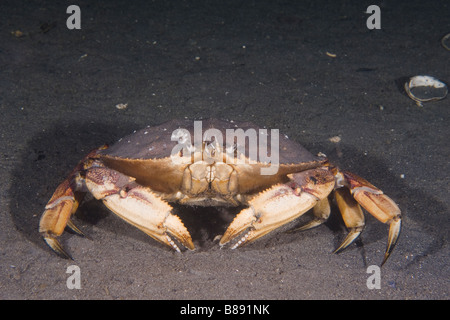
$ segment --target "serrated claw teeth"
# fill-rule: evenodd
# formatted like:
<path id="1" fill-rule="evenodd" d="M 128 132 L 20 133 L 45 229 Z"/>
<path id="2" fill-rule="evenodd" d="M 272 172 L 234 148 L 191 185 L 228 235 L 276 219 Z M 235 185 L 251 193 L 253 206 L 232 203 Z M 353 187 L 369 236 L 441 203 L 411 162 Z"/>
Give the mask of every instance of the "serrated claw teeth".
<path id="1" fill-rule="evenodd" d="M 220 241 L 220 245 L 222 246 L 226 244 L 250 227 L 252 227 L 253 223 L 258 219 L 255 216 L 254 211 L 250 208 L 248 208 L 243 210 L 238 214 L 230 225 L 227 229 L 225 233 L 222 237 Z M 244 241 L 240 241 L 231 247 L 233 249 L 239 247 Z M 245 241 L 249 237 L 249 233 L 247 231 Z"/>
<path id="2" fill-rule="evenodd" d="M 177 252 L 181 252 L 181 251 L 174 241 L 169 237 L 171 236 L 166 235 L 166 239 L 169 245 L 171 245 L 173 249 L 177 251 Z"/>
<path id="3" fill-rule="evenodd" d="M 250 236 L 250 232 L 248 232 L 243 236 L 241 237 L 239 241 L 232 246 L 231 249 L 235 249 L 239 247 L 245 243 L 249 237 Z"/>
<path id="4" fill-rule="evenodd" d="M 165 219 L 163 226 L 167 229 L 165 234 L 167 242 L 164 242 L 169 245 L 177 251 L 180 252 L 180 250 L 176 243 L 172 239 L 168 234 L 172 235 L 178 241 L 186 248 L 190 250 L 194 250 L 195 248 L 191 238 L 190 234 L 179 217 L 170 213 Z"/>

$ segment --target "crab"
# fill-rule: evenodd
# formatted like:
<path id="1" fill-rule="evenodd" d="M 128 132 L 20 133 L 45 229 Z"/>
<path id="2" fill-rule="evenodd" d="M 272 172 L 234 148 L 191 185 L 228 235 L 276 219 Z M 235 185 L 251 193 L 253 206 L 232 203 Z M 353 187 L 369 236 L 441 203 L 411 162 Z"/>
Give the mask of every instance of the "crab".
<path id="1" fill-rule="evenodd" d="M 397 242 L 401 227 L 401 212 L 396 203 L 379 189 L 364 179 L 350 172 L 344 171 L 331 164 L 326 157 L 313 155 L 299 144 L 271 129 L 270 152 L 272 157 L 268 157 L 268 131 L 248 122 L 238 122 L 210 119 L 205 121 L 173 120 L 158 126 L 145 128 L 122 139 L 110 147 L 104 146 L 92 151 L 82 159 L 65 180 L 60 184 L 47 204 L 40 220 L 39 231 L 50 248 L 63 257 L 72 258 L 61 245 L 58 239 L 67 227 L 81 235 L 85 234 L 72 223 L 71 218 L 87 192 L 103 202 L 112 212 L 156 240 L 178 251 L 182 248 L 195 249 L 191 236 L 181 220 L 173 211 L 172 203 L 195 206 L 243 206 L 220 239 L 220 246 L 228 245 L 233 249 L 243 246 L 296 219 L 311 209 L 313 218 L 305 225 L 294 230 L 304 230 L 318 226 L 327 220 L 331 212 L 330 201 L 332 194 L 349 233 L 334 253 L 340 252 L 351 244 L 361 233 L 365 225 L 363 208 L 382 223 L 389 224 L 388 242 L 381 266 L 386 262 Z M 207 128 L 204 135 L 201 128 Z"/>

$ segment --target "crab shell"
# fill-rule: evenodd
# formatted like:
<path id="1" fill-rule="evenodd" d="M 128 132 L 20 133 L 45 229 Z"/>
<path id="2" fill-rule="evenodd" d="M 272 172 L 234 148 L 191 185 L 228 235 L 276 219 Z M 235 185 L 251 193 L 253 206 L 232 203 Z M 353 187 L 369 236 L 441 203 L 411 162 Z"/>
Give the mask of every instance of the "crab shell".
<path id="1" fill-rule="evenodd" d="M 194 130 L 194 122 L 189 120 L 174 120 L 162 125 L 141 130 L 121 140 L 109 148 L 99 152 L 100 160 L 107 167 L 134 178 L 138 184 L 149 188 L 168 201 L 179 201 L 180 203 L 206 206 L 225 205 L 238 205 L 245 199 L 276 184 L 289 182 L 288 174 L 299 172 L 325 165 L 326 159 L 314 156 L 300 145 L 290 140 L 284 134 L 279 139 L 279 158 L 276 164 L 260 161 L 259 144 L 248 142 L 241 146 L 234 139 L 230 142 L 225 139 L 227 129 L 233 131 L 240 129 L 250 137 L 252 132 L 256 135 L 262 136 L 265 131 L 248 122 L 233 122 L 211 119 L 199 122 L 202 126 L 200 136 Z M 215 129 L 220 131 L 223 141 L 220 145 L 206 136 L 208 129 Z M 192 147 L 191 153 L 187 155 L 182 152 L 174 152 L 187 139 L 187 147 Z M 272 174 L 261 174 L 261 169 L 273 167 Z M 214 150 L 214 158 L 210 154 L 206 154 L 206 150 Z M 267 151 L 271 150 L 271 142 L 269 138 Z M 185 130 L 180 137 L 179 129 Z"/>
<path id="2" fill-rule="evenodd" d="M 169 201 L 187 205 L 218 206 L 247 206 L 236 217 L 220 240 L 222 246 L 233 240 L 232 249 L 246 244 L 293 220 L 313 208 L 314 219 L 300 230 L 304 230 L 319 225 L 327 219 L 330 213 L 328 195 L 333 192 L 344 221 L 349 230 L 348 235 L 336 252 L 341 251 L 358 237 L 364 226 L 364 217 L 360 205 L 382 222 L 390 224 L 389 238 L 383 264 L 391 253 L 400 232 L 400 211 L 396 204 L 380 190 L 365 180 L 351 173 L 343 171 L 329 164 L 326 158 L 314 156 L 302 146 L 273 130 L 262 129 L 249 122 L 235 122 L 211 119 L 203 121 L 173 120 L 158 126 L 145 128 L 126 137 L 110 147 L 102 147 L 89 153 L 57 189 L 47 205 L 40 223 L 40 231 L 51 248 L 64 256 L 68 256 L 56 238 L 62 234 L 66 225 L 81 233 L 70 220 L 85 192 L 89 192 L 104 203 L 111 211 L 157 240 L 179 251 L 178 243 L 190 249 L 195 249 L 190 235 L 178 216 L 174 215 Z"/>

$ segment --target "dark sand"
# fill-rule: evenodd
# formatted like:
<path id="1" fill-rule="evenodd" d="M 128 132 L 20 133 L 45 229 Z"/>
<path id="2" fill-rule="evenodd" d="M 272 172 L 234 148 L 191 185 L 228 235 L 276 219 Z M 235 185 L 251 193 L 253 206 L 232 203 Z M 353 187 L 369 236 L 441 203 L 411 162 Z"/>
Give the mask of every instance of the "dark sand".
<path id="1" fill-rule="evenodd" d="M 440 39 L 450 31 L 450 4 L 446 1 L 425 1 L 381 2 L 381 30 L 367 30 L 365 9 L 373 2 L 361 1 L 159 1 L 75 1 L 81 8 L 82 30 L 69 30 L 66 25 L 68 1 L 15 1 L 3 0 L 0 5 L 0 134 L 0 299 L 449 299 L 449 99 L 418 106 L 400 89 L 406 76 L 426 74 L 450 81 L 450 53 L 440 45 Z M 60 241 L 76 260 L 59 259 L 43 242 L 38 232 L 38 221 L 45 205 L 56 187 L 88 151 L 105 143 L 111 143 L 136 129 L 183 117 L 195 119 L 210 117 L 252 121 L 261 126 L 277 128 L 315 153 L 322 152 L 341 167 L 361 175 L 382 189 L 398 203 L 404 215 L 403 230 L 397 247 L 381 271 L 381 289 L 367 289 L 367 267 L 381 263 L 387 239 L 387 227 L 368 215 L 366 228 L 359 241 L 337 256 L 331 253 L 345 237 L 346 230 L 335 208 L 329 223 L 302 233 L 275 233 L 239 250 L 220 249 L 214 237 L 223 232 L 235 212 L 211 209 L 198 210 L 177 208 L 191 233 L 198 249 L 192 252 L 175 253 L 121 220 L 96 201 L 85 202 L 73 220 L 91 239 L 66 232 Z M 82 289 L 69 290 L 66 285 L 68 265 L 80 267 Z M 120 110 L 114 106 L 128 102 L 128 108 Z M 295 225 L 303 224 L 311 216 L 303 216 Z M 338 144 L 328 140 L 335 136 L 342 138 Z"/>

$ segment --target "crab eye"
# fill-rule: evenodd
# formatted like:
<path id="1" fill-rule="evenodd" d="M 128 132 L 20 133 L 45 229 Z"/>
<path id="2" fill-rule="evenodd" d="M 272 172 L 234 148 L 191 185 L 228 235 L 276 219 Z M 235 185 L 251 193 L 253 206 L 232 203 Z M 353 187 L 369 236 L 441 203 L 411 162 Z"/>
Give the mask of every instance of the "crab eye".
<path id="1" fill-rule="evenodd" d="M 207 141 L 209 142 L 205 142 L 205 153 L 209 156 L 214 157 L 215 155 L 216 148 L 213 141 Z"/>

